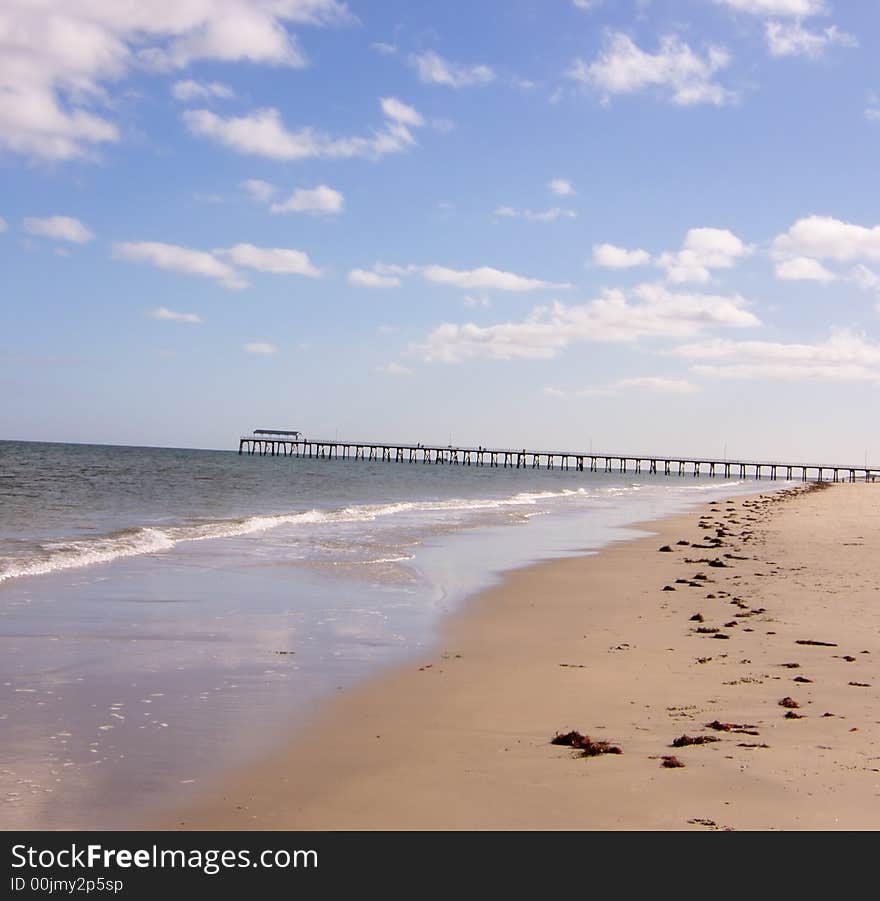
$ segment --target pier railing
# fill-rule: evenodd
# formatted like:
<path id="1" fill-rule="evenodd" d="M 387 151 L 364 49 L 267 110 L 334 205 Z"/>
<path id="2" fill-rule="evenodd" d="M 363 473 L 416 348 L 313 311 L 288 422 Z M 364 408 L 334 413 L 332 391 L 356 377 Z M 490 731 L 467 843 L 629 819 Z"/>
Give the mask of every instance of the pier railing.
<path id="1" fill-rule="evenodd" d="M 880 476 L 880 467 L 730 459 L 654 454 L 626 454 L 589 451 L 556 451 L 429 444 L 397 442 L 284 437 L 265 434 L 242 436 L 239 442 L 239 454 L 308 458 L 329 460 L 334 459 L 420 464 L 527 469 L 539 468 L 629 474 L 649 474 L 707 477 L 801 480 L 806 481 L 873 481 Z"/>

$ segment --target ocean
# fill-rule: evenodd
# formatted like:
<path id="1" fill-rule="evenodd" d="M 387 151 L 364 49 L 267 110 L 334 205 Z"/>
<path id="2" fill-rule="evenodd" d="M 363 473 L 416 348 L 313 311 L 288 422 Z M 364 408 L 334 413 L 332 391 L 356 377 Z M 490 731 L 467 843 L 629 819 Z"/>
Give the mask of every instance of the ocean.
<path id="1" fill-rule="evenodd" d="M 538 560 L 584 552 L 640 535 L 631 525 L 684 511 L 708 499 L 756 490 L 756 483 L 716 479 L 249 456 L 226 451 L 0 442 L 0 721 L 3 735 L 0 771 L 0 828 L 131 827 L 206 785 L 226 768 L 257 759 L 278 741 L 308 727 L 309 717 L 325 700 L 390 665 L 427 660 L 441 651 L 442 623 L 468 596 L 498 579 L 500 573 Z"/>

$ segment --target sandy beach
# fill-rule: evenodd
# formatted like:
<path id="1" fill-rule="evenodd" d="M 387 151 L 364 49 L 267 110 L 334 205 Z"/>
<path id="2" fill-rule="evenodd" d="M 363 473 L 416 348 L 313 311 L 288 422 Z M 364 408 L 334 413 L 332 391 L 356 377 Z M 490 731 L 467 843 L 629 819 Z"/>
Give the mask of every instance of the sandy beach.
<path id="1" fill-rule="evenodd" d="M 550 561 L 510 573 L 451 618 L 437 654 L 395 670 L 333 700 L 298 739 L 206 790 L 196 805 L 170 813 L 158 825 L 174 829 L 813 829 L 876 829 L 880 772 L 880 485 L 840 485 L 726 499 L 722 485 L 713 501 L 694 513 L 646 525 L 652 537 L 613 545 L 595 555 Z M 572 745 L 551 744 L 552 737 L 573 731 L 621 750 L 589 757 Z"/>

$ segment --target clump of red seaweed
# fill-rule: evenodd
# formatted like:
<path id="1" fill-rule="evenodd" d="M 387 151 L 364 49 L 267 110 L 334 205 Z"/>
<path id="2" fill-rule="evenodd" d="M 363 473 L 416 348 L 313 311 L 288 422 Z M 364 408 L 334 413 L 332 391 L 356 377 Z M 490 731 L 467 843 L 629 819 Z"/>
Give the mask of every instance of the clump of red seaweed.
<path id="1" fill-rule="evenodd" d="M 706 735 L 694 736 L 684 734 L 679 737 L 674 739 L 671 746 L 676 748 L 694 745 L 699 745 L 719 741 L 720 739 L 715 736 Z"/>
<path id="2" fill-rule="evenodd" d="M 595 740 L 574 730 L 567 733 L 557 733 L 551 740 L 551 744 L 571 747 L 581 752 L 580 756 L 587 757 L 599 756 L 606 754 L 622 754 L 621 748 L 605 741 Z"/>
<path id="3" fill-rule="evenodd" d="M 723 723 L 717 720 L 705 724 L 707 728 L 711 728 L 717 731 L 730 732 L 741 734 L 754 735 L 760 734 L 752 724 L 727 723 Z"/>

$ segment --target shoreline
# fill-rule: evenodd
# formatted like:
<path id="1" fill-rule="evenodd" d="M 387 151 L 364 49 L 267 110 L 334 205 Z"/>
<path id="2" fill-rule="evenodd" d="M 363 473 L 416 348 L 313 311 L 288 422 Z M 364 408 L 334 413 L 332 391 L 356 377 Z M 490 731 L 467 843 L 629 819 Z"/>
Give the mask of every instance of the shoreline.
<path id="1" fill-rule="evenodd" d="M 542 560 L 593 553 L 607 544 L 646 535 L 632 524 L 684 512 L 716 492 L 718 485 L 643 485 L 599 477 L 594 486 L 529 472 L 527 477 L 452 494 L 454 509 L 502 510 L 444 516 L 389 517 L 365 528 L 328 525 L 176 546 L 158 555 L 136 554 L 77 572 L 62 570 L 4 585 L 4 689 L 8 769 L 3 771 L 4 827 L 136 829 L 168 809 L 184 805 L 308 731 L 325 704 L 408 661 L 429 660 L 451 615 L 506 573 Z M 405 559 L 399 573 L 357 565 L 373 557 Z M 328 540 L 333 563 L 308 566 L 308 548 L 320 551 Z M 731 492 L 757 487 L 734 482 L 724 487 Z M 420 472 L 409 488 L 425 493 Z M 451 494 L 461 482 L 440 478 Z M 335 568 L 353 557 L 355 569 Z"/>
<path id="2" fill-rule="evenodd" d="M 680 516 L 635 526 L 657 534 L 608 546 L 595 554 L 545 561 L 510 572 L 449 618 L 436 652 L 420 664 L 401 665 L 330 702 L 298 739 L 202 791 L 195 802 L 158 819 L 161 829 L 534 829 L 873 828 L 873 802 L 880 788 L 880 740 L 872 664 L 880 650 L 880 615 L 867 605 L 880 580 L 880 557 L 865 547 L 874 494 L 870 487 L 839 485 L 823 492 L 798 488 L 778 493 L 735 496 Z M 624 753 L 583 760 L 574 750 L 549 744 L 554 734 L 573 730 L 619 745 Z M 700 558 L 724 559 L 725 568 L 683 562 L 697 556 L 678 540 L 701 543 L 715 530 L 698 528 L 701 515 L 735 532 L 752 530 L 753 536 L 726 535 L 717 551 L 699 550 Z M 830 611 L 826 596 L 852 567 L 856 561 L 860 588 L 845 599 L 852 609 Z M 681 734 L 721 739 L 678 749 L 668 747 Z M 709 730 L 705 724 L 716 720 L 744 727 L 741 732 Z M 734 640 L 721 641 L 695 628 L 717 628 Z M 824 534 L 817 537 L 808 520 L 822 514 Z M 663 756 L 676 756 L 685 767 L 663 768 Z M 796 697 L 799 709 L 779 707 L 781 698 Z M 836 647 L 796 644 L 800 640 L 835 642 Z M 799 576 L 808 558 L 812 572 Z"/>

